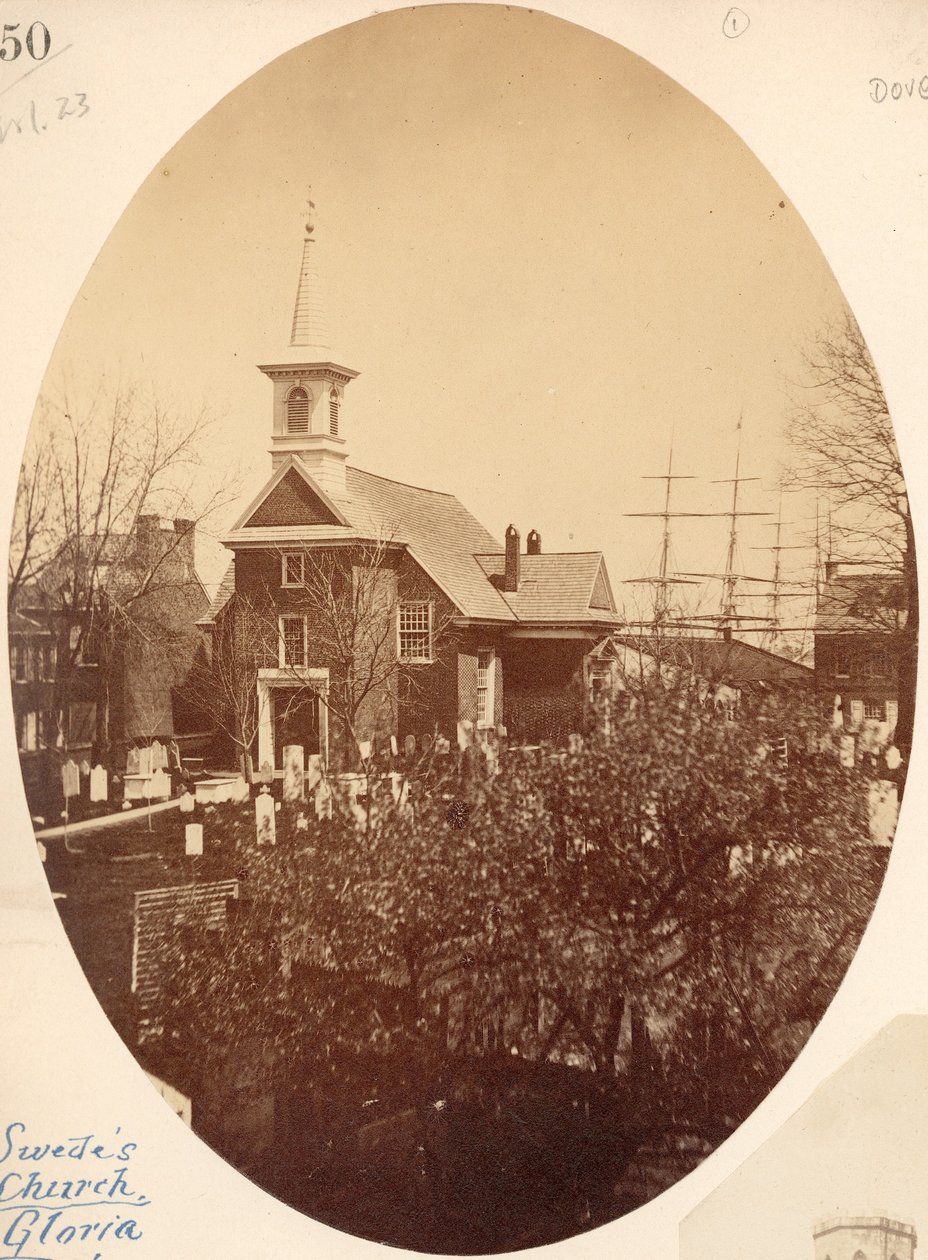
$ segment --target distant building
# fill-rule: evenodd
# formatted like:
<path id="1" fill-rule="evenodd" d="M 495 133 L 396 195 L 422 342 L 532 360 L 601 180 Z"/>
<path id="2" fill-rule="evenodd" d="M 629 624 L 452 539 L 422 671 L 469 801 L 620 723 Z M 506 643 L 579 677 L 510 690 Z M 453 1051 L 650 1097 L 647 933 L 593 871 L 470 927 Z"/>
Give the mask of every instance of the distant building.
<path id="1" fill-rule="evenodd" d="M 917 1241 L 916 1231 L 913 1225 L 882 1216 L 863 1216 L 859 1217 L 842 1217 L 818 1223 L 814 1229 L 815 1260 L 913 1260 Z"/>
<path id="2" fill-rule="evenodd" d="M 825 710 L 835 712 L 835 720 L 848 731 L 869 733 L 882 742 L 889 738 L 897 725 L 899 694 L 899 674 L 907 616 L 903 575 L 893 571 L 868 571 L 865 567 L 838 562 L 828 562 L 824 586 L 818 598 L 815 626 L 815 685 Z"/>
<path id="3" fill-rule="evenodd" d="M 358 590 L 376 547 L 378 621 L 358 638 L 394 654 L 395 668 L 384 668 L 355 725 L 358 741 L 454 739 L 460 723 L 478 734 L 503 727 L 515 742 L 562 742 L 584 722 L 587 654 L 619 621 L 602 553 L 543 553 L 540 535 L 532 529 L 523 548 L 518 530 L 510 524 L 502 546 L 455 496 L 365 472 L 349 464 L 346 391 L 358 372 L 333 360 L 322 316 L 323 292 L 314 257 L 317 246 L 307 226 L 289 347 L 260 369 L 272 382 L 271 478 L 223 540 L 235 555 L 204 622 L 214 628 L 214 652 L 220 652 L 238 604 L 266 609 L 268 625 L 255 681 L 260 715 L 255 762 L 282 773 L 283 747 L 294 744 L 330 763 L 347 763 L 358 757 L 349 737 L 332 718 L 325 700 L 342 683 L 346 665 L 330 651 L 331 627 L 322 633 L 319 609 L 308 606 L 304 575 L 319 556 L 342 557 L 341 580 Z M 363 644 L 351 669 L 366 668 Z"/>
<path id="4" fill-rule="evenodd" d="M 27 799 L 32 811 L 44 812 L 55 805 L 60 793 L 60 763 L 67 757 L 84 764 L 109 751 L 114 768 L 124 764 L 125 748 L 157 739 L 164 741 L 202 731 L 204 719 L 185 699 L 183 683 L 198 652 L 206 650 L 203 635 L 196 625 L 210 602 L 194 566 L 195 524 L 191 519 L 163 520 L 155 515 L 140 515 L 131 534 L 112 534 L 107 540 L 105 562 L 95 564 L 93 599 L 79 601 L 90 609 L 77 616 L 68 613 L 67 583 L 73 581 L 74 562 L 64 543 L 59 561 L 51 563 L 40 579 L 21 590 L 10 618 L 10 658 L 14 719 Z"/>

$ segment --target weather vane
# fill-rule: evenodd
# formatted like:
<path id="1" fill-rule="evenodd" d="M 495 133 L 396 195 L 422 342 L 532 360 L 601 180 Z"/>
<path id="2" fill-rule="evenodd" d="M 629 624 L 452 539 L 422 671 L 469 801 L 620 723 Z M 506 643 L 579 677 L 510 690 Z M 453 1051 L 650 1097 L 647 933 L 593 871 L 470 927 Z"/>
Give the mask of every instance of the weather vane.
<path id="1" fill-rule="evenodd" d="M 314 230 L 315 223 L 314 222 L 315 215 L 314 213 L 316 208 L 311 196 L 311 187 L 309 187 L 306 206 L 306 217 L 305 228 L 307 236 L 311 236 Z"/>

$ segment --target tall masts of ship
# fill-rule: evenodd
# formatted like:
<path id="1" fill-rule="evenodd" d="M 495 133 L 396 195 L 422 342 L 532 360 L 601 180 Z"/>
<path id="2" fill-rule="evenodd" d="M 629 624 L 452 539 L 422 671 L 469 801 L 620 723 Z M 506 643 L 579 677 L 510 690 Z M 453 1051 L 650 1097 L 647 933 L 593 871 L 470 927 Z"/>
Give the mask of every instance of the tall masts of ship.
<path id="1" fill-rule="evenodd" d="M 676 481 L 696 479 L 691 475 L 673 473 L 673 436 L 672 432 L 666 474 L 644 475 L 643 480 L 663 481 L 665 485 L 663 510 L 657 511 L 624 513 L 626 517 L 655 518 L 662 520 L 661 542 L 658 559 L 657 574 L 626 580 L 629 584 L 649 584 L 653 590 L 651 620 L 639 623 L 661 629 L 669 623 L 673 614 L 671 598 L 671 587 L 683 585 L 698 585 L 695 581 L 678 574 L 674 573 L 671 534 L 671 519 L 702 516 L 707 513 L 671 511 L 671 486 Z"/>
<path id="2" fill-rule="evenodd" d="M 741 475 L 741 445 L 743 417 L 739 416 L 734 474 L 732 478 L 716 479 L 714 484 L 729 484 L 732 488 L 731 506 L 726 510 L 701 515 L 726 519 L 729 526 L 724 568 L 721 572 L 686 573 L 680 576 L 692 579 L 717 580 L 721 582 L 718 613 L 692 615 L 692 620 L 707 623 L 714 626 L 720 636 L 729 638 L 737 622 L 757 622 L 757 615 L 741 614 L 738 609 L 739 583 L 746 582 L 768 583 L 769 579 L 752 576 L 739 572 L 737 566 L 739 558 L 739 520 L 749 516 L 770 516 L 769 512 L 743 509 L 739 505 L 740 486 L 744 483 L 761 479 Z"/>

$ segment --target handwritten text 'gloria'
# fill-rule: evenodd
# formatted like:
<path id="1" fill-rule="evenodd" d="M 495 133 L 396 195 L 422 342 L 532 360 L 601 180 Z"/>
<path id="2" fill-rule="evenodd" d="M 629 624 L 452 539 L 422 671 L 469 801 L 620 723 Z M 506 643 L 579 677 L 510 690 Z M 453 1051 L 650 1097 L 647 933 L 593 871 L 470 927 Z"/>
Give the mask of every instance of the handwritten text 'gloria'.
<path id="1" fill-rule="evenodd" d="M 54 1141 L 36 1141 L 23 1122 L 8 1123 L 0 1139 L 0 1260 L 58 1260 L 77 1253 L 87 1255 L 87 1243 L 95 1248 L 94 1260 L 103 1260 L 102 1246 L 115 1242 L 137 1242 L 143 1235 L 137 1216 L 151 1201 L 131 1183 L 130 1161 L 137 1143 L 120 1140 L 120 1127 L 109 1140 L 91 1133 Z"/>

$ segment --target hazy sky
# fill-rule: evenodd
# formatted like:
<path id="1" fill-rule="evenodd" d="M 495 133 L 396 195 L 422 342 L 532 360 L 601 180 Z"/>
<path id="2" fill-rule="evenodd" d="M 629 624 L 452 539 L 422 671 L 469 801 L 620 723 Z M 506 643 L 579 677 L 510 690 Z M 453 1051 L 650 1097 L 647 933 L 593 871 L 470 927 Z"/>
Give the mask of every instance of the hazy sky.
<path id="1" fill-rule="evenodd" d="M 841 296 L 823 257 L 788 199 L 727 125 L 671 80 L 618 45 L 564 21 L 526 10 L 486 6 L 442 6 L 382 14 L 322 36 L 273 62 L 218 104 L 155 168 L 109 238 L 73 306 L 50 370 L 144 379 L 162 396 L 216 411 L 215 458 L 241 460 L 249 499 L 270 472 L 271 385 L 255 368 L 287 343 L 299 266 L 306 187 L 313 185 L 334 358 L 362 373 L 349 388 L 343 417 L 353 464 L 387 476 L 453 492 L 499 537 L 509 521 L 541 532 L 545 549 L 603 549 L 620 601 L 622 580 L 653 566 L 659 524 L 625 520 L 621 513 L 658 507 L 661 486 L 638 477 L 663 472 L 673 426 L 678 471 L 719 478 L 732 476 L 737 417 L 744 412 L 744 471 L 775 481 L 785 403 L 784 379 L 799 375 L 799 351 L 840 306 Z M 716 568 L 725 552 L 723 521 L 681 525 L 675 545 L 683 567 Z M 728 487 L 682 482 L 677 506 L 711 509 L 727 503 Z M 772 533 L 745 529 L 745 553 L 753 571 L 770 560 L 746 549 Z M 745 506 L 768 506 L 750 486 Z"/>
<path id="2" fill-rule="evenodd" d="M 900 1016 L 830 1079 L 820 1086 L 796 1114 L 681 1224 L 679 1260 L 813 1260 L 812 1229 L 818 1221 L 840 1216 L 883 1215 L 915 1225 L 918 1232 L 928 1234 L 928 1092 L 924 1086 L 928 1067 L 928 1016 Z"/>

